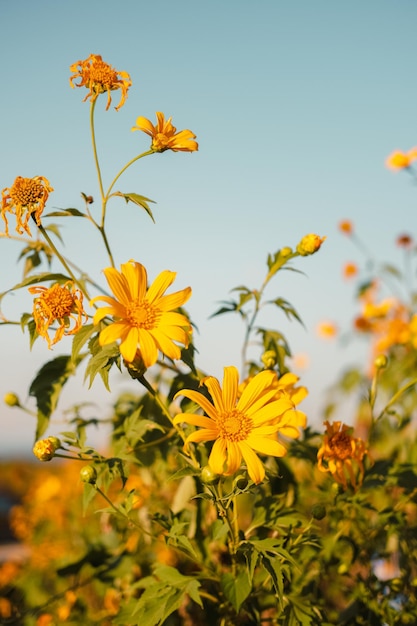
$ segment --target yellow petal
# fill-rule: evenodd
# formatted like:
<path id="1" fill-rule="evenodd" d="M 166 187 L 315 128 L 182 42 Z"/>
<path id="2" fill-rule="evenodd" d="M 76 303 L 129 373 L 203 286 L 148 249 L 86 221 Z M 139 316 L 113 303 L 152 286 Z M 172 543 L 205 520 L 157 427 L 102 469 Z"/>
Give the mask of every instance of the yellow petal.
<path id="1" fill-rule="evenodd" d="M 263 465 L 260 460 L 250 446 L 246 442 L 242 441 L 238 444 L 247 467 L 249 475 L 255 484 L 262 482 L 265 476 L 265 470 Z"/>
<path id="2" fill-rule="evenodd" d="M 189 399 L 199 405 L 207 415 L 209 415 L 213 420 L 217 421 L 218 414 L 215 408 L 212 404 L 204 395 L 199 392 L 192 390 L 184 390 L 177 393 L 174 397 L 175 400 L 178 396 L 183 396 Z"/>
<path id="3" fill-rule="evenodd" d="M 226 411 L 232 411 L 235 407 L 238 393 L 239 375 L 237 368 L 234 367 L 234 366 L 224 367 L 224 372 L 222 392 L 222 403 Z"/>
<path id="4" fill-rule="evenodd" d="M 224 465 L 226 461 L 226 442 L 222 439 L 216 439 L 213 445 L 208 461 L 209 466 L 215 473 L 220 474 L 224 474 Z"/>
<path id="5" fill-rule="evenodd" d="M 171 271 L 165 270 L 158 275 L 152 284 L 149 288 L 146 296 L 146 300 L 150 303 L 155 303 L 164 293 L 168 287 L 172 284 L 176 277 L 176 273 Z"/>

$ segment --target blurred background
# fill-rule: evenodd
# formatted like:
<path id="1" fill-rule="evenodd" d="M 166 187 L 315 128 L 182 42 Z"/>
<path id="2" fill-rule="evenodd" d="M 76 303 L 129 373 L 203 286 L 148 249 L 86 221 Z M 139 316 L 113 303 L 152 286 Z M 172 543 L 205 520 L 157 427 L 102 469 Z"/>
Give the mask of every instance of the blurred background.
<path id="1" fill-rule="evenodd" d="M 114 92 L 113 105 L 106 113 L 104 97 L 96 105 L 96 134 L 105 188 L 124 164 L 149 146 L 148 136 L 130 130 L 140 114 L 154 121 L 156 111 L 164 112 L 179 130 L 187 128 L 196 133 L 200 151 L 192 154 L 165 152 L 137 162 L 119 181 L 118 190 L 139 193 L 157 202 L 152 208 L 156 224 L 140 209 L 119 199 L 109 203 L 108 232 L 117 266 L 132 258 L 146 265 L 151 281 L 164 268 L 177 271 L 176 288 L 192 285 L 193 295 L 186 307 L 198 329 L 195 339 L 198 366 L 209 374 L 221 377 L 224 365 L 241 366 L 241 346 L 245 329 L 236 315 L 209 318 L 236 285 L 259 288 L 266 273 L 266 256 L 284 246 L 294 247 L 304 235 L 311 232 L 328 237 L 317 255 L 293 262 L 304 273 L 283 272 L 275 278 L 266 294 L 291 301 L 305 323 L 290 322 L 275 308 L 261 319 L 286 334 L 294 355 L 293 366 L 310 395 L 302 406 L 313 425 L 321 425 L 325 391 L 347 364 L 362 363 L 367 353 L 365 344 L 347 341 L 355 309 L 354 286 L 344 279 L 342 268 L 347 261 L 363 262 L 359 252 L 337 227 L 340 221 L 348 218 L 375 258 L 401 264 L 401 250 L 394 244 L 398 234 L 414 232 L 417 195 L 413 179 L 405 173 L 393 173 L 385 167 L 386 157 L 396 149 L 407 151 L 416 144 L 415 123 L 417 84 L 415 76 L 417 5 L 413 0 L 339 3 L 322 0 L 211 1 L 123 0 L 77 0 L 67 3 L 51 0 L 0 2 L 2 33 L 0 42 L 3 89 L 0 122 L 0 188 L 10 187 L 17 176 L 46 176 L 54 188 L 46 208 L 83 208 L 81 192 L 99 198 L 89 132 L 89 103 L 81 102 L 87 91 L 69 88 L 70 65 L 94 53 L 133 79 L 126 104 L 116 113 L 120 92 Z M 47 361 L 70 350 L 70 340 L 63 340 L 50 352 L 40 339 L 29 353 L 29 341 L 18 326 L 0 327 L 1 357 L 0 398 L 12 391 L 31 406 L 26 393 L 36 372 Z M 114 371 L 109 394 L 98 378 L 90 391 L 81 379 L 69 380 L 48 435 L 65 429 L 65 409 L 75 402 L 92 402 L 90 415 L 105 420 L 116 395 L 127 389 L 137 390 L 132 381 Z M 85 267 L 96 281 L 105 283 L 100 271 L 108 264 L 97 233 L 74 219 L 61 221 L 65 255 Z M 31 415 L 0 405 L 0 457 L 30 456 L 36 425 Z M 21 244 L 12 239 L 0 239 L 0 293 L 22 280 Z M 18 320 L 23 311 L 31 311 L 32 297 L 25 289 L 6 294 L 0 308 L 5 319 Z M 317 333 L 317 325 L 327 320 L 336 322 L 343 338 L 325 342 Z M 104 445 L 106 430 L 91 430 L 91 445 Z"/>

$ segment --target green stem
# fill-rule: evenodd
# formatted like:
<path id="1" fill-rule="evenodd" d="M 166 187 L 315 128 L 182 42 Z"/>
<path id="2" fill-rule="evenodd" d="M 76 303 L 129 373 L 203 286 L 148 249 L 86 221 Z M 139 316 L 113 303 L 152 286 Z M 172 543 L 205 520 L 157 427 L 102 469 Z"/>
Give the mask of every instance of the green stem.
<path id="1" fill-rule="evenodd" d="M 90 124 L 92 143 L 94 159 L 98 178 L 99 186 L 102 202 L 104 201 L 104 190 L 102 180 L 101 171 L 98 159 L 98 155 L 97 151 L 95 135 L 94 118 L 95 103 L 96 101 L 94 98 L 90 107 Z"/>
<path id="2" fill-rule="evenodd" d="M 398 399 L 403 393 L 412 387 L 417 384 L 417 378 L 415 378 L 405 385 L 396 393 L 394 395 L 380 413 L 376 419 L 376 421 L 377 421 L 382 418 L 382 417 L 389 407 L 391 407 Z"/>
<path id="3" fill-rule="evenodd" d="M 132 159 L 120 170 L 111 183 L 104 198 L 105 204 L 110 196 L 111 191 L 117 181 L 124 172 L 135 162 L 140 159 L 144 157 L 156 153 L 151 149 L 140 154 Z M 102 219 L 104 220 L 104 215 Z"/>
<path id="4" fill-rule="evenodd" d="M 137 522 L 129 517 L 126 513 L 117 507 L 113 503 L 101 489 L 95 484 L 94 486 L 96 490 L 106 501 L 117 514 L 125 518 L 128 522 L 132 524 L 139 529 L 145 534 L 151 537 L 153 537 L 152 533 L 148 531 L 144 528 Z"/>

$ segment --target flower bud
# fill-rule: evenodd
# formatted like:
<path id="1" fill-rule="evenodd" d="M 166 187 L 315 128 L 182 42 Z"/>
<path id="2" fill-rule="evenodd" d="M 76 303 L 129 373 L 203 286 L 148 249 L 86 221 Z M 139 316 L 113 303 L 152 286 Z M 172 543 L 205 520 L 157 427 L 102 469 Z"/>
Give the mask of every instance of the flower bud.
<path id="1" fill-rule="evenodd" d="M 234 482 L 234 486 L 237 488 L 242 491 L 247 488 L 248 482 L 248 478 L 246 475 L 240 474 L 235 478 Z"/>
<path id="2" fill-rule="evenodd" d="M 312 511 L 312 515 L 314 519 L 321 520 L 326 516 L 326 507 L 322 504 L 317 504 L 313 506 Z"/>
<path id="3" fill-rule="evenodd" d="M 388 363 L 388 358 L 384 355 L 379 355 L 379 356 L 375 358 L 374 363 L 375 368 L 379 370 L 380 369 L 384 369 L 387 367 Z"/>
<path id="4" fill-rule="evenodd" d="M 203 484 L 209 485 L 214 484 L 218 482 L 220 478 L 220 475 L 216 473 L 211 469 L 209 465 L 207 465 L 203 467 L 201 471 L 200 478 Z"/>
<path id="5" fill-rule="evenodd" d="M 327 237 L 321 237 L 315 234 L 309 234 L 304 236 L 298 244 L 296 248 L 297 252 L 302 256 L 307 256 L 313 254 L 318 251 L 324 241 Z"/>
<path id="6" fill-rule="evenodd" d="M 285 258 L 289 256 L 293 253 L 292 248 L 291 248 L 287 246 L 282 248 L 281 248 L 279 252 L 280 257 Z"/>
<path id="7" fill-rule="evenodd" d="M 134 360 L 132 362 L 128 362 L 124 360 L 123 362 L 127 369 L 131 377 L 136 380 L 142 378 L 147 370 L 142 357 L 140 350 L 137 350 L 135 356 Z"/>
<path id="8" fill-rule="evenodd" d="M 55 447 L 55 451 L 60 448 L 61 448 L 61 440 L 57 437 L 53 436 L 49 436 L 48 439 L 49 442 Z"/>
<path id="9" fill-rule="evenodd" d="M 266 350 L 261 357 L 261 360 L 264 365 L 266 369 L 272 369 L 276 366 L 277 360 L 276 353 L 272 350 Z"/>
<path id="10" fill-rule="evenodd" d="M 91 484 L 95 484 L 97 479 L 97 472 L 94 466 L 90 465 L 85 465 L 80 471 L 80 478 L 82 482 Z"/>
<path id="11" fill-rule="evenodd" d="M 36 457 L 42 462 L 51 461 L 55 454 L 56 449 L 57 449 L 54 443 L 48 439 L 44 439 L 36 442 L 33 448 L 33 452 Z"/>
<path id="12" fill-rule="evenodd" d="M 18 397 L 15 393 L 11 392 L 5 394 L 3 399 L 6 405 L 13 407 L 15 406 L 20 407 L 20 401 Z"/>

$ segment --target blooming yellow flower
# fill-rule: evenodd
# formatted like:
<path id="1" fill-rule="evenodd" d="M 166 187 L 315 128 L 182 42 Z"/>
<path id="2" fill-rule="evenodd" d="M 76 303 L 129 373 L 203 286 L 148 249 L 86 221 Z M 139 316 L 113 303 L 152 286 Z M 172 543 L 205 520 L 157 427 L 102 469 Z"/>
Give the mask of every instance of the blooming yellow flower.
<path id="1" fill-rule="evenodd" d="M 160 273 L 151 286 L 147 290 L 147 273 L 145 267 L 137 262 L 131 261 L 121 265 L 121 272 L 109 267 L 104 272 L 108 284 L 115 297 L 99 296 L 92 299 L 91 304 L 101 300 L 109 305 L 97 310 L 94 316 L 94 324 L 97 324 L 108 315 L 114 316 L 115 321 L 107 326 L 100 332 L 99 341 L 102 346 L 109 344 L 121 339 L 120 351 L 126 362 L 133 362 L 138 348 L 146 368 L 152 366 L 157 360 L 159 350 L 171 359 L 179 359 L 181 355 L 180 348 L 175 342 L 188 346 L 191 332 L 191 324 L 185 315 L 173 311 L 188 301 L 192 289 L 189 287 L 168 295 L 162 295 L 175 279 L 176 273 L 166 270 Z"/>
<path id="2" fill-rule="evenodd" d="M 14 213 L 16 217 L 16 231 L 20 234 L 24 231 L 31 237 L 31 232 L 27 222 L 32 215 L 39 227 L 40 223 L 40 218 L 49 195 L 53 190 L 48 180 L 44 177 L 40 176 L 36 176 L 32 178 L 25 178 L 18 176 L 10 188 L 4 188 L 2 192 L 1 215 L 5 223 L 5 234 L 9 236 L 8 227 L 8 223 L 6 213 Z"/>
<path id="3" fill-rule="evenodd" d="M 100 55 L 91 54 L 88 58 L 82 61 L 78 61 L 70 66 L 70 71 L 74 73 L 70 78 L 70 84 L 72 88 L 77 87 L 85 87 L 90 90 L 83 101 L 86 101 L 89 97 L 92 103 L 97 99 L 100 94 L 107 92 L 107 101 L 106 110 L 109 109 L 111 102 L 111 91 L 118 89 L 122 90 L 120 103 L 114 108 L 117 110 L 123 106 L 127 98 L 128 90 L 132 83 L 129 74 L 123 71 L 118 71 L 103 61 Z M 82 79 L 78 84 L 73 82 L 78 78 Z"/>
<path id="4" fill-rule="evenodd" d="M 348 478 L 354 489 L 363 482 L 364 470 L 363 460 L 368 451 L 363 440 L 352 436 L 352 428 L 345 424 L 339 421 L 331 423 L 325 420 L 326 432 L 323 438 L 323 442 L 318 452 L 318 469 L 323 472 L 330 472 L 335 480 L 347 490 L 348 484 Z"/>
<path id="5" fill-rule="evenodd" d="M 275 399 L 278 390 L 272 386 L 277 378 L 276 373 L 271 370 L 262 371 L 252 378 L 239 397 L 239 375 L 235 366 L 224 367 L 223 388 L 215 377 L 209 376 L 200 381 L 207 387 L 212 399 L 212 403 L 200 392 L 192 390 L 183 390 L 177 394 L 185 397 L 198 404 L 207 415 L 181 413 L 174 418 L 174 424 L 187 423 L 202 428 L 190 434 L 185 441 L 186 447 L 192 442 L 214 441 L 208 462 L 210 468 L 217 474 L 234 474 L 239 468 L 243 458 L 247 466 L 249 475 L 255 484 L 259 484 L 265 477 L 265 468 L 256 453 L 280 457 L 286 455 L 286 448 L 278 439 L 278 433 L 287 434 L 294 426 L 298 426 L 298 418 L 292 410 L 293 404 L 288 397 Z"/>
<path id="6" fill-rule="evenodd" d="M 149 119 L 141 116 L 136 119 L 136 126 L 132 127 L 132 131 L 140 130 L 149 135 L 152 139 L 151 149 L 155 152 L 163 152 L 167 150 L 177 151 L 192 152 L 198 150 L 198 143 L 195 141 L 196 135 L 189 130 L 184 130 L 177 132 L 176 128 L 171 124 L 172 117 L 169 117 L 166 121 L 163 113 L 156 112 L 157 122 L 155 127 Z"/>
<path id="7" fill-rule="evenodd" d="M 358 273 L 358 267 L 356 263 L 350 262 L 348 262 L 344 264 L 343 269 L 343 275 L 345 279 L 350 279 L 355 277 Z"/>
<path id="8" fill-rule="evenodd" d="M 413 148 L 406 153 L 399 151 L 395 151 L 387 157 L 386 162 L 385 161 L 387 167 L 393 170 L 397 170 L 409 168 L 412 162 L 417 159 L 417 148 Z"/>
<path id="9" fill-rule="evenodd" d="M 295 250 L 302 256 L 307 256 L 313 254 L 318 251 L 324 241 L 327 237 L 321 237 L 315 234 L 309 234 L 304 236 L 298 244 Z"/>
<path id="10" fill-rule="evenodd" d="M 81 291 L 77 289 L 72 281 L 69 281 L 63 285 L 56 283 L 48 288 L 41 286 L 30 287 L 29 292 L 38 296 L 34 299 L 33 316 L 38 334 L 47 340 L 49 348 L 62 339 L 63 335 L 72 335 L 78 332 L 83 322 L 89 319 L 83 308 L 83 295 Z M 58 327 L 52 340 L 49 335 L 49 328 L 54 322 L 58 322 Z M 70 330 L 71 320 L 75 323 Z"/>

